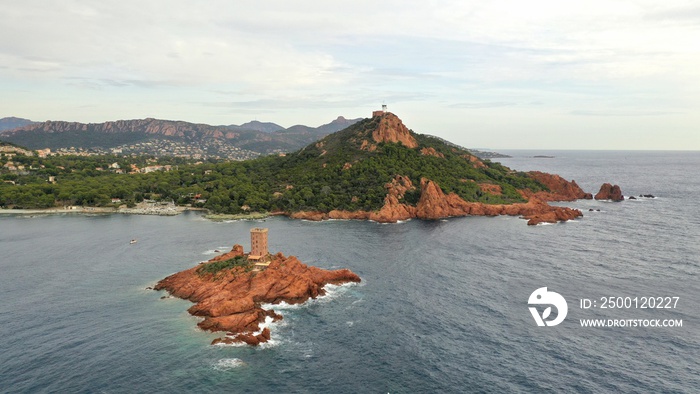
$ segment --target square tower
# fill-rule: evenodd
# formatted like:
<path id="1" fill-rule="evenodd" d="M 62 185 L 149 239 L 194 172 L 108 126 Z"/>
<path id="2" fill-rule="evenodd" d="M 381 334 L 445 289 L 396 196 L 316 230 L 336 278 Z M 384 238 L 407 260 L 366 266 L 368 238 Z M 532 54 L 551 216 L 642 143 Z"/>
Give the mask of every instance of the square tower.
<path id="1" fill-rule="evenodd" d="M 268 249 L 268 228 L 254 228 L 250 230 L 251 238 L 251 251 L 248 258 L 252 260 L 259 260 L 265 257 L 269 254 Z"/>

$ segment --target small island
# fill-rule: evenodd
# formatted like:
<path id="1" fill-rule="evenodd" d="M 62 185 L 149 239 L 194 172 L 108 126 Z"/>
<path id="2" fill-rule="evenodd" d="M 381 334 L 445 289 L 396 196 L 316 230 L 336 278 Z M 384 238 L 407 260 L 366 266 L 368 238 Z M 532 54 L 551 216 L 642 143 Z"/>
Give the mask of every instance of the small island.
<path id="1" fill-rule="evenodd" d="M 171 295 L 196 303 L 187 310 L 192 315 L 205 318 L 197 324 L 203 330 L 215 332 L 226 332 L 226 336 L 214 340 L 212 344 L 224 344 L 243 343 L 255 346 L 270 340 L 271 332 L 266 323 L 281 320 L 282 316 L 271 309 L 263 309 L 262 304 L 278 304 L 282 302 L 298 304 L 325 294 L 324 285 L 329 284 L 338 285 L 351 282 L 361 282 L 360 277 L 348 269 L 330 271 L 302 264 L 295 256 L 285 257 L 281 252 L 273 255 L 268 252 L 268 228 L 253 228 L 251 232 L 251 251 L 247 255 L 240 244 L 234 245 L 231 251 L 213 258 L 192 268 L 176 273 L 162 280 L 155 286 L 154 290 L 167 290 Z"/>

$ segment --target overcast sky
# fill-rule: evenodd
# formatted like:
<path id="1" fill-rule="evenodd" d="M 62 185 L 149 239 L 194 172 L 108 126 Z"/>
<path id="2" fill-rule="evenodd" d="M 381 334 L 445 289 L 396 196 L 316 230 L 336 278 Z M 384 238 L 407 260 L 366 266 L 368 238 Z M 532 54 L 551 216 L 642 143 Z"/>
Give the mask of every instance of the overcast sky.
<path id="1" fill-rule="evenodd" d="M 213 124 L 240 124 L 254 119 L 274 122 L 286 127 L 298 124 L 318 126 L 340 115 L 350 118 L 367 117 L 384 103 L 416 132 L 434 134 L 471 148 L 634 149 L 700 149 L 700 2 L 675 0 L 499 1 L 308 1 L 304 0 L 254 1 L 80 1 L 76 0 L 46 1 L 25 0 L 0 2 L 0 117 L 17 116 L 37 121 L 58 120 L 89 122 L 150 117 Z"/>

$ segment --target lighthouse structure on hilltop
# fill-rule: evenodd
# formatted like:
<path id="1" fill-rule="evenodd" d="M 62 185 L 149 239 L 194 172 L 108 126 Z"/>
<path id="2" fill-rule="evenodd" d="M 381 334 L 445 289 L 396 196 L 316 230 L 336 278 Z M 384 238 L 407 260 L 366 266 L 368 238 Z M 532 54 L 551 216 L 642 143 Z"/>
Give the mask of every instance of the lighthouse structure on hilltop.
<path id="1" fill-rule="evenodd" d="M 373 117 L 380 117 L 386 114 L 387 112 L 387 106 L 386 104 L 382 104 L 382 110 L 373 111 L 372 116 Z"/>

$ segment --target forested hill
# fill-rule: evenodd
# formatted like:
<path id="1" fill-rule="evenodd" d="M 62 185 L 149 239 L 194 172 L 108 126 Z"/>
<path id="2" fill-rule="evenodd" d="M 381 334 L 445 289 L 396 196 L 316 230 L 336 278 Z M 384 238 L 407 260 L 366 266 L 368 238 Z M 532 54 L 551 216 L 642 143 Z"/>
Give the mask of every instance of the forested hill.
<path id="1" fill-rule="evenodd" d="M 265 183 L 273 197 L 268 203 L 268 209 L 290 211 L 306 210 L 326 212 L 333 209 L 350 210 L 376 210 L 382 207 L 387 191 L 387 185 L 397 176 L 409 178 L 417 187 L 423 177 L 435 182 L 447 193 L 454 192 L 467 201 L 479 201 L 491 204 L 519 202 L 525 201 L 517 189 L 543 190 L 543 186 L 525 174 L 517 173 L 497 163 L 482 161 L 468 151 L 445 143 L 440 139 L 415 133 L 407 129 L 396 115 L 388 113 L 360 121 L 344 130 L 329 135 L 317 142 L 284 157 L 264 158 L 250 162 L 246 175 Z M 405 203 L 415 204 L 420 196 L 420 188 L 416 187 L 405 194 Z M 226 201 L 226 193 L 221 192 L 210 205 Z M 498 193 L 484 192 L 484 185 L 499 189 Z"/>
<path id="2" fill-rule="evenodd" d="M 269 156 L 242 162 L 228 162 L 173 166 L 170 171 L 156 171 L 144 174 L 118 174 L 111 170 L 95 170 L 108 168 L 113 161 L 123 169 L 130 167 L 129 159 L 112 157 L 96 158 L 14 158 L 15 165 L 24 163 L 26 168 L 42 168 L 25 175 L 5 174 L 0 188 L 0 206 L 24 208 L 58 205 L 109 205 L 114 197 L 125 203 L 137 202 L 144 198 L 171 199 L 180 204 L 202 205 L 215 212 L 228 213 L 284 211 L 289 212 L 305 211 L 356 210 L 375 211 L 382 207 L 388 192 L 387 185 L 399 176 L 416 184 L 397 197 L 404 203 L 415 205 L 420 197 L 420 181 L 424 178 L 434 181 L 447 193 L 454 192 L 466 201 L 478 201 L 490 204 L 520 202 L 525 200 L 516 189 L 543 190 L 543 185 L 524 174 L 515 172 L 499 164 L 480 160 L 465 150 L 447 144 L 439 139 L 411 132 L 394 114 L 388 113 L 360 121 L 341 131 L 330 135 L 292 154 Z M 47 183 L 48 176 L 53 176 L 54 183 Z"/>

